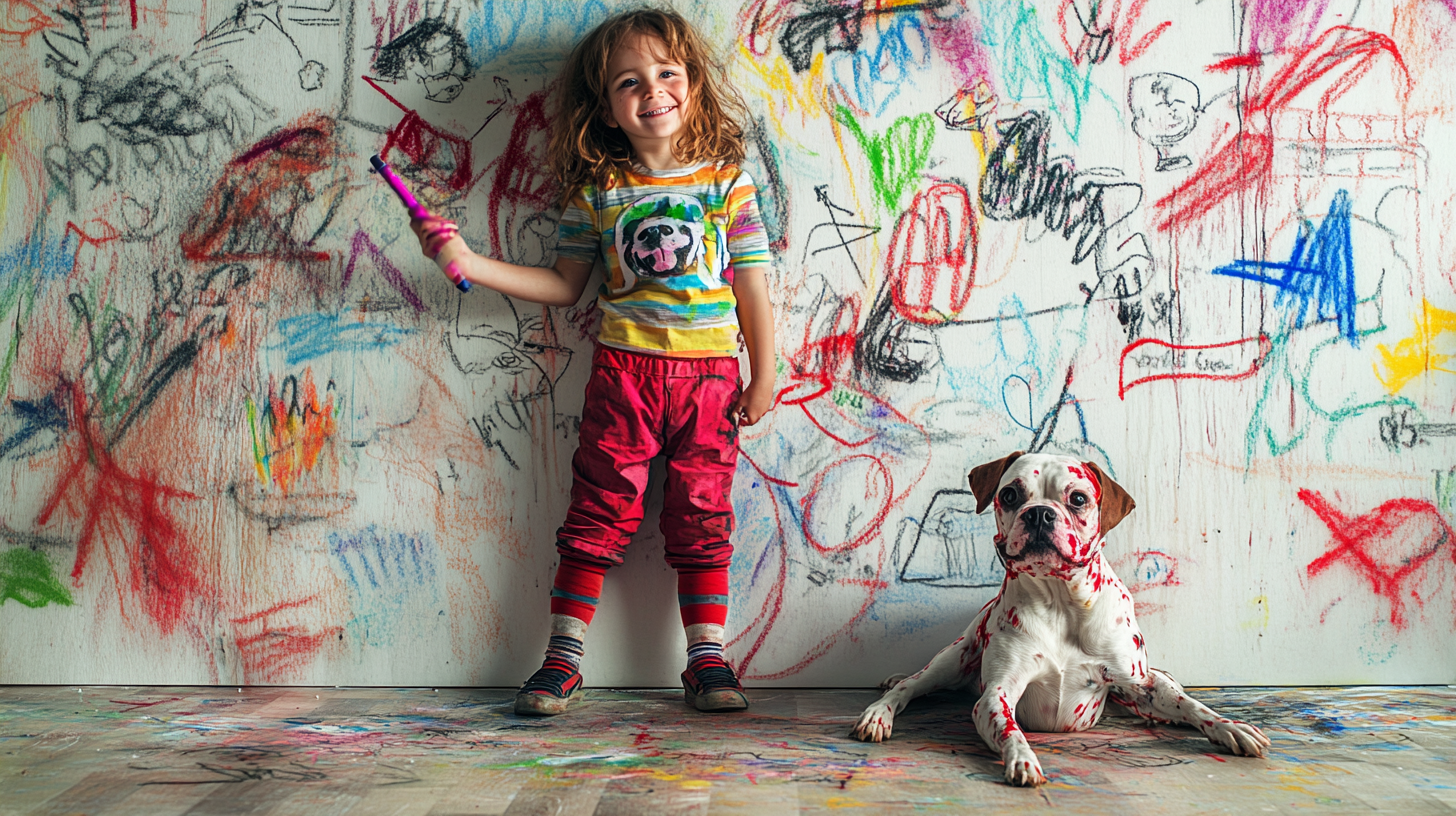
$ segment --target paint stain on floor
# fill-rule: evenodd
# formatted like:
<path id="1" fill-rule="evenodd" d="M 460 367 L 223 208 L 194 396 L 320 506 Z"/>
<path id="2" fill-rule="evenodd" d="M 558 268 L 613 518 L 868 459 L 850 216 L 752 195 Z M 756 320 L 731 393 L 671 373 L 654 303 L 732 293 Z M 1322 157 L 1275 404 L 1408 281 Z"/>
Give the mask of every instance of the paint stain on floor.
<path id="1" fill-rule="evenodd" d="M 1002 784 L 1002 767 L 976 735 L 965 698 L 943 693 L 918 700 L 896 720 L 893 739 L 877 746 L 852 740 L 847 733 L 876 691 L 753 689 L 748 713 L 710 716 L 686 708 L 679 692 L 595 690 L 568 715 L 544 721 L 511 714 L 512 690 L 446 689 L 0 687 L 0 814 L 398 814 L 743 814 L 960 812 L 1053 806 L 1066 813 L 1387 811 L 1405 813 L 1456 812 L 1456 687 L 1200 689 L 1198 697 L 1223 714 L 1258 724 L 1274 742 L 1267 759 L 1245 759 L 1226 754 L 1190 729 L 1148 726 L 1136 719 L 1107 719 L 1089 733 L 1028 735 L 1050 781 L 1038 790 L 1014 789 Z"/>

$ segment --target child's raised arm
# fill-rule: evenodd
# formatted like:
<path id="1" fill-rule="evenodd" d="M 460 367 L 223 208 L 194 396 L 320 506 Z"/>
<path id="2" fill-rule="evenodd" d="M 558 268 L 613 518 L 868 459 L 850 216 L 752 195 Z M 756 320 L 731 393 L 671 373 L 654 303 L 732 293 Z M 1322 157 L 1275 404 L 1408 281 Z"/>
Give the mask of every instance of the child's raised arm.
<path id="1" fill-rule="evenodd" d="M 433 215 L 421 219 L 412 219 L 411 226 L 420 241 L 425 257 L 434 258 L 439 254 L 444 262 L 453 262 L 464 277 L 473 284 L 481 285 L 512 297 L 552 306 L 572 306 L 579 300 L 591 274 L 593 264 L 559 257 L 553 267 L 523 266 L 475 254 L 459 235 L 457 227 L 451 222 Z"/>

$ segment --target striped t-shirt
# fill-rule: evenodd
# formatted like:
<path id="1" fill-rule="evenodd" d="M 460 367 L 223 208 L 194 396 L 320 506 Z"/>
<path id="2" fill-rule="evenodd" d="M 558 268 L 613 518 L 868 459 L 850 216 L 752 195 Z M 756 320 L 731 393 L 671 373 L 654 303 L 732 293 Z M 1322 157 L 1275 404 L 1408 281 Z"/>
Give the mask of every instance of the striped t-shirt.
<path id="1" fill-rule="evenodd" d="M 558 256 L 593 264 L 600 252 L 607 272 L 597 300 L 603 317 L 597 340 L 605 346 L 673 357 L 733 356 L 739 351 L 739 329 L 732 283 L 735 270 L 761 269 L 767 273 L 771 258 L 752 180 L 737 165 L 707 164 L 658 172 L 642 168 L 621 174 L 610 190 L 587 184 L 568 204 L 558 225 Z"/>

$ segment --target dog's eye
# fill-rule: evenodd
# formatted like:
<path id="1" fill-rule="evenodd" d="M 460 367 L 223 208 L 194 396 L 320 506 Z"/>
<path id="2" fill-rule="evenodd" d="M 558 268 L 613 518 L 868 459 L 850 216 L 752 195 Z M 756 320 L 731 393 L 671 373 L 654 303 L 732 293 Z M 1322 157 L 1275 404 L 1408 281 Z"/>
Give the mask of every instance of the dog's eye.
<path id="1" fill-rule="evenodd" d="M 1074 507 L 1079 508 L 1086 506 L 1090 500 L 1085 493 L 1079 492 L 1073 492 L 1069 498 L 1069 504 Z"/>
<path id="2" fill-rule="evenodd" d="M 1020 492 L 1014 487 L 1008 486 L 1000 490 L 998 495 L 998 499 L 1002 507 L 1010 509 L 1019 506 L 1021 499 Z"/>

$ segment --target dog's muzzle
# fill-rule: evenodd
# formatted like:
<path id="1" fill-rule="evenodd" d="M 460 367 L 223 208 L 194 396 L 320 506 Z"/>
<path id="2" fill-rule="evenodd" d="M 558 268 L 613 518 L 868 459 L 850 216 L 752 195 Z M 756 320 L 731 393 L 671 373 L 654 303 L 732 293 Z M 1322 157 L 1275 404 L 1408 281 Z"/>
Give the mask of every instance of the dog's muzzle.
<path id="1" fill-rule="evenodd" d="M 1058 523 L 1058 515 L 1053 508 L 1043 505 L 1030 507 L 1020 514 L 1020 521 L 1027 534 L 1027 539 L 1020 557 L 1043 550 L 1055 551 L 1057 549 L 1051 537 Z"/>

